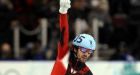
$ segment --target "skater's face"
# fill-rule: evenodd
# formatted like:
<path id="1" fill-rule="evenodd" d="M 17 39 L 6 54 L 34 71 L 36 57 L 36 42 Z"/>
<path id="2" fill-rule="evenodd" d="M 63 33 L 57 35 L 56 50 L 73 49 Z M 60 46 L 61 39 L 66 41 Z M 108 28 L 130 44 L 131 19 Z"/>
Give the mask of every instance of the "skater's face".
<path id="1" fill-rule="evenodd" d="M 77 51 L 77 55 L 78 59 L 82 62 L 84 62 L 89 58 L 92 53 L 90 49 L 86 49 L 81 47 L 79 47 Z"/>

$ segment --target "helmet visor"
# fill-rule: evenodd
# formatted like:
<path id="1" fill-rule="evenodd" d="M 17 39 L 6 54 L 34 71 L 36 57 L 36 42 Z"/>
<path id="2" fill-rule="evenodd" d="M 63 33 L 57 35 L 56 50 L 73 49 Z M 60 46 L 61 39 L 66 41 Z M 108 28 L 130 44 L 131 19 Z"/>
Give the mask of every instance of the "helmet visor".
<path id="1" fill-rule="evenodd" d="M 82 52 L 84 53 L 89 51 L 89 53 L 93 53 L 93 50 L 82 47 L 79 47 Z"/>

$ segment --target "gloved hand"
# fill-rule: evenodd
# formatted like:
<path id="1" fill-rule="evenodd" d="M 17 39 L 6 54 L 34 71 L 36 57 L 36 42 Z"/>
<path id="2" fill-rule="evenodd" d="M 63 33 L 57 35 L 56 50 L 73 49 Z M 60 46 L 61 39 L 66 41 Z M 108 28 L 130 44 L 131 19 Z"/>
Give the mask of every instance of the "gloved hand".
<path id="1" fill-rule="evenodd" d="M 71 6 L 70 3 L 71 3 L 70 0 L 60 0 L 60 5 L 59 12 L 62 14 L 66 14 L 68 10 Z"/>

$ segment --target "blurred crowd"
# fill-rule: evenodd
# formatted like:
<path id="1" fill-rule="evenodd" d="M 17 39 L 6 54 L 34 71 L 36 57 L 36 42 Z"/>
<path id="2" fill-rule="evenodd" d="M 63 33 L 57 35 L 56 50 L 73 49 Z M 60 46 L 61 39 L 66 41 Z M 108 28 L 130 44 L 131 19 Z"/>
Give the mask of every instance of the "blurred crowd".
<path id="1" fill-rule="evenodd" d="M 0 0 L 0 60 L 55 60 L 55 59 L 57 55 L 57 43 L 59 39 L 59 11 L 58 13 L 59 7 L 59 0 Z M 74 38 L 76 34 L 83 33 L 88 33 L 93 35 L 94 37 L 94 27 L 98 26 L 98 34 L 99 32 L 98 39 L 98 44 L 99 60 L 140 60 L 140 54 L 139 56 L 140 50 L 140 25 L 139 20 L 140 12 L 139 14 L 140 5 L 140 1 L 138 0 L 71 0 L 72 4 L 71 2 L 72 7 L 70 9 L 68 13 L 69 19 L 69 28 L 70 42 Z M 47 46 L 43 47 L 41 45 L 41 39 L 40 30 L 36 30 L 40 27 L 40 21 L 42 18 L 46 18 L 48 22 L 47 29 Z M 14 40 L 14 29 L 17 27 L 21 28 L 20 29 L 20 50 L 19 57 L 15 57 L 14 43 L 13 38 Z"/>

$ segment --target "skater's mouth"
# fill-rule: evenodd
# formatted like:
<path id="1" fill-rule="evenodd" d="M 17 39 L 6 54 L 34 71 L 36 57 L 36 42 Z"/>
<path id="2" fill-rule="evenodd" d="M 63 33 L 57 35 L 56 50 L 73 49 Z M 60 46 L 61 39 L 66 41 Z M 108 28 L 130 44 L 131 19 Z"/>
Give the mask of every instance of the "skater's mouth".
<path id="1" fill-rule="evenodd" d="M 83 56 L 82 59 L 82 60 L 86 61 L 84 60 L 87 60 L 87 57 Z"/>

